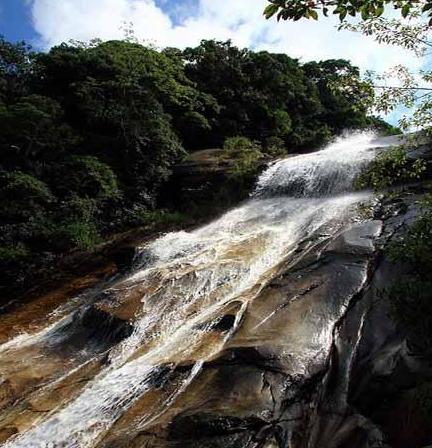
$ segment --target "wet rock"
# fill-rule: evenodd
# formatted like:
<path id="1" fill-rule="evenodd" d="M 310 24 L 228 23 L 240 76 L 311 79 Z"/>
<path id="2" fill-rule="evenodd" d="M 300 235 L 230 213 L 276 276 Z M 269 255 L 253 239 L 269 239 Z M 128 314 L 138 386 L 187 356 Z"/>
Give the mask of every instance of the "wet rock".
<path id="1" fill-rule="evenodd" d="M 163 202 L 175 205 L 188 212 L 192 209 L 206 208 L 223 210 L 247 198 L 253 188 L 256 176 L 265 168 L 271 160 L 271 158 L 262 159 L 257 167 L 256 175 L 243 179 L 243 183 L 232 182 L 227 174 L 229 169 L 233 164 L 235 160 L 222 160 L 222 155 L 226 155 L 222 149 L 207 149 L 189 154 L 183 162 L 173 167 L 173 175 L 170 182 L 165 188 L 166 196 L 161 198 Z"/>
<path id="2" fill-rule="evenodd" d="M 91 347 L 97 351 L 103 351 L 110 347 L 117 344 L 131 335 L 133 331 L 133 327 L 130 323 L 94 306 L 90 306 L 71 315 L 62 326 L 54 331 L 47 340 L 47 344 L 68 353 L 72 350 L 78 350 Z"/>
<path id="3" fill-rule="evenodd" d="M 223 318 L 218 319 L 211 323 L 202 324 L 197 326 L 197 329 L 209 329 L 222 332 L 226 332 L 230 330 L 234 325 L 236 317 L 236 316 L 231 314 L 227 314 L 222 317 Z"/>
<path id="4" fill-rule="evenodd" d="M 1 376 L 0 379 L 0 409 L 5 408 L 16 400 L 16 395 L 10 380 L 5 380 L 1 381 Z"/>
<path id="5" fill-rule="evenodd" d="M 222 355 L 205 366 L 202 388 L 199 380 L 189 387 L 188 399 L 177 401 L 176 410 L 152 431 L 159 434 L 158 444 L 148 434 L 141 439 L 160 447 L 230 447 L 355 448 L 400 448 L 420 448 L 425 441 L 424 424 L 418 417 L 412 424 L 419 429 L 415 434 L 411 429 L 405 437 L 391 426 L 391 420 L 398 421 L 399 428 L 407 428 L 400 416 L 406 412 L 406 401 L 400 399 L 400 391 L 414 388 L 426 378 L 431 367 L 412 357 L 406 347 L 404 333 L 389 317 L 389 304 L 379 298 L 379 290 L 388 285 L 400 269 L 383 258 L 379 249 L 391 237 L 415 216 L 415 198 L 409 202 L 395 202 L 383 219 L 352 225 L 339 234 L 334 240 L 322 236 L 310 244 L 304 241 L 302 249 L 295 254 L 299 261 L 287 263 L 287 270 L 273 280 L 249 306 L 241 326 Z"/>
<path id="6" fill-rule="evenodd" d="M 429 359 L 421 359 L 410 351 L 404 331 L 390 319 L 390 305 L 379 292 L 405 269 L 388 261 L 384 250 L 390 239 L 399 237 L 418 216 L 413 190 L 378 207 L 373 221 L 344 223 L 334 229 L 321 228 L 299 243 L 262 282 L 254 295 L 201 317 L 193 305 L 177 330 L 194 349 L 185 344 L 179 356 L 165 341 L 164 327 L 155 325 L 133 355 L 133 368 L 118 377 L 129 402 L 116 414 L 115 400 L 109 401 L 112 389 L 105 389 L 107 397 L 100 412 L 112 419 L 94 443 L 99 448 L 419 448 L 430 443 L 432 423 L 418 403 L 419 397 L 427 397 L 422 385 L 432 383 L 432 366 Z M 43 414 L 65 406 L 98 374 L 109 373 L 110 355 L 116 352 L 116 345 L 133 333 L 132 319 L 137 313 L 155 309 L 159 312 L 149 316 L 157 322 L 170 305 L 176 317 L 177 302 L 170 303 L 158 281 L 141 284 L 139 278 L 102 296 L 97 295 L 80 310 L 42 338 L 40 355 L 56 356 L 53 371 L 84 353 L 95 363 L 90 370 L 75 369 L 73 378 L 64 375 L 51 391 L 36 389 L 45 380 L 40 369 L 32 373 L 40 375 L 31 386 L 28 399 L 20 403 L 0 424 L 0 437 L 11 437 L 10 428 L 25 431 Z M 195 274 L 194 268 L 185 262 L 185 283 L 179 282 L 178 298 L 187 301 L 189 281 Z M 162 342 L 157 356 L 146 356 L 153 341 Z M 167 269 L 165 278 L 171 281 L 177 273 Z M 129 264 L 129 254 L 124 254 L 124 267 Z M 7 405 L 16 398 L 5 394 Z M 247 246 L 238 261 L 244 263 Z M 128 376 L 135 376 L 134 381 L 127 384 Z M 201 345 L 195 345 L 197 334 Z M 168 321 L 175 327 L 175 319 Z"/>
<path id="7" fill-rule="evenodd" d="M 183 440 L 192 439 L 197 443 L 196 439 L 207 438 L 212 438 L 229 434 L 241 433 L 250 430 L 255 432 L 267 424 L 266 422 L 254 417 L 247 419 L 242 419 L 231 417 L 222 417 L 216 418 L 210 415 L 194 415 L 183 417 L 179 416 L 170 424 L 170 433 L 169 437 L 174 440 L 182 439 Z"/>
<path id="8" fill-rule="evenodd" d="M 125 246 L 117 249 L 113 254 L 113 260 L 117 267 L 120 272 L 126 271 L 132 267 L 133 262 L 135 255 L 136 249 L 132 246 Z"/>
<path id="9" fill-rule="evenodd" d="M 228 331 L 233 327 L 235 322 L 236 316 L 227 314 L 229 315 L 227 315 L 223 316 L 213 327 L 214 330 L 221 331 Z"/>
<path id="10" fill-rule="evenodd" d="M 373 243 L 373 239 L 380 235 L 382 227 L 382 222 L 378 220 L 377 220 L 357 225 L 344 232 L 329 245 L 327 249 L 328 252 L 334 252 L 342 254 L 363 255 L 370 255 L 374 253 L 375 248 Z"/>
<path id="11" fill-rule="evenodd" d="M 18 433 L 18 429 L 15 427 L 6 427 L 8 428 L 0 429 L 0 443 L 3 443 L 9 439 L 9 438 Z"/>

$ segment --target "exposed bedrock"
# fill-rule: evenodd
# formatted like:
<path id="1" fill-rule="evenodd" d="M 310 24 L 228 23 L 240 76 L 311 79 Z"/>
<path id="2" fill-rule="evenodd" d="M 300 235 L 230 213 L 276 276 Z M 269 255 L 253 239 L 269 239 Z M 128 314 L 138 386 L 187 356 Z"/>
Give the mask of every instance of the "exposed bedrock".
<path id="1" fill-rule="evenodd" d="M 143 241 L 132 257 L 131 248 L 118 256 L 116 275 L 62 302 L 59 295 L 31 303 L 19 310 L 4 313 L 0 325 L 0 444 L 6 448 L 282 448 L 425 448 L 432 443 L 432 420 L 418 404 L 418 396 L 432 397 L 432 362 L 415 353 L 404 330 L 395 323 L 385 291 L 407 268 L 390 262 L 386 255 L 389 244 L 404 233 L 420 216 L 417 201 L 425 191 L 422 185 L 400 187 L 398 196 L 380 200 L 368 192 L 349 192 L 352 181 L 377 150 L 373 139 L 356 136 L 353 140 L 338 142 L 321 152 L 280 161 L 270 166 L 259 180 L 256 196 L 207 225 L 194 230 L 166 234 L 157 239 Z M 428 157 L 427 147 L 421 148 L 415 157 Z M 300 190 L 296 178 L 304 180 Z"/>
<path id="2" fill-rule="evenodd" d="M 310 250 L 306 241 L 282 274 L 272 281 L 249 306 L 240 328 L 221 356 L 206 364 L 185 395 L 178 398 L 174 407 L 147 429 L 121 441 L 114 439 L 121 446 L 198 448 L 211 447 L 370 448 L 374 447 L 419 448 L 430 443 L 431 429 L 422 413 L 410 411 L 409 402 L 417 387 L 432 377 L 432 366 L 409 351 L 404 333 L 389 317 L 389 305 L 380 293 L 403 269 L 388 261 L 383 250 L 390 239 L 405 229 L 417 215 L 415 196 L 408 194 L 402 200 L 394 200 L 380 208 L 377 219 L 350 227 L 332 240 L 323 239 Z"/>

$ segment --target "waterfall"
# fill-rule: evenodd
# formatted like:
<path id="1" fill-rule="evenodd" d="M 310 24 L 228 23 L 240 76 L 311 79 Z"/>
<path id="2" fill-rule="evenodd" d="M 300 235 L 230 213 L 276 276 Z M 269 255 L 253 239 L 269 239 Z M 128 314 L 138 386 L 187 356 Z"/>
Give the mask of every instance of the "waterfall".
<path id="1" fill-rule="evenodd" d="M 319 152 L 291 157 L 273 163 L 259 178 L 254 192 L 248 201 L 205 226 L 189 232 L 183 231 L 167 234 L 137 249 L 136 263 L 128 275 L 109 284 L 105 289 L 75 301 L 73 306 L 58 310 L 55 321 L 35 334 L 22 335 L 0 346 L 0 384 L 15 376 L 37 377 L 40 387 L 30 391 L 32 402 L 51 402 L 48 412 L 27 416 L 22 431 L 10 437 L 3 448 L 32 448 L 51 447 L 78 448 L 103 446 L 113 427 L 161 384 L 170 384 L 137 413 L 133 413 L 135 431 L 142 431 L 176 402 L 200 373 L 203 365 L 219 356 L 239 329 L 249 304 L 278 272 L 282 264 L 288 263 L 301 242 L 313 235 L 334 235 L 358 220 L 358 205 L 371 200 L 371 192 L 354 192 L 352 186 L 359 173 L 374 157 L 376 147 L 382 145 L 373 133 L 360 133 L 340 138 Z M 65 348 L 77 327 L 72 324 L 90 308 L 109 313 L 130 323 L 132 330 L 122 342 L 102 350 L 90 349 L 84 341 L 74 355 Z M 86 372 L 91 366 L 96 365 L 82 387 L 55 402 L 56 385 L 65 384 L 68 377 L 75 378 L 78 371 Z M 28 412 L 19 399 L 1 412 L 15 416 Z M 173 374 L 180 366 L 185 371 L 180 382 L 170 383 Z M 55 373 L 44 374 L 45 368 Z"/>
<path id="2" fill-rule="evenodd" d="M 325 149 L 315 153 L 296 156 L 276 163 L 263 173 L 258 181 L 254 196 L 261 197 L 280 195 L 299 197 L 317 197 L 341 194 L 352 190 L 353 183 L 362 169 L 366 167 L 374 155 L 373 149 L 377 149 L 378 141 L 371 133 L 356 133 L 347 138 L 339 138 Z"/>

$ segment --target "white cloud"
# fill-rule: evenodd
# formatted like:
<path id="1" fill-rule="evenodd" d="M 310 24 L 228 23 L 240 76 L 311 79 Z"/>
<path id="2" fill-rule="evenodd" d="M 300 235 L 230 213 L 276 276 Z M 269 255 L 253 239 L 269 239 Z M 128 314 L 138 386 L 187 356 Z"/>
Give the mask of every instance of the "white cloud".
<path id="1" fill-rule="evenodd" d="M 262 12 L 266 4 L 266 0 L 199 0 L 198 5 L 188 17 L 182 10 L 182 20 L 180 24 L 174 24 L 167 13 L 157 6 L 153 0 L 32 0 L 32 16 L 35 29 L 41 36 L 40 44 L 45 48 L 71 39 L 86 40 L 98 37 L 104 40 L 124 37 L 120 28 L 123 22 L 133 22 L 136 36 L 141 39 L 155 43 L 160 47 L 169 46 L 183 47 L 196 45 L 203 39 L 232 40 L 236 45 L 284 53 L 299 58 L 303 61 L 333 58 L 345 58 L 364 69 L 376 70 L 381 72 L 396 64 L 404 63 L 414 69 L 419 69 L 422 63 L 418 58 L 396 47 L 379 45 L 372 39 L 346 31 L 337 32 L 337 19 L 325 19 L 315 22 L 305 20 L 297 22 L 280 22 L 263 20 Z"/>

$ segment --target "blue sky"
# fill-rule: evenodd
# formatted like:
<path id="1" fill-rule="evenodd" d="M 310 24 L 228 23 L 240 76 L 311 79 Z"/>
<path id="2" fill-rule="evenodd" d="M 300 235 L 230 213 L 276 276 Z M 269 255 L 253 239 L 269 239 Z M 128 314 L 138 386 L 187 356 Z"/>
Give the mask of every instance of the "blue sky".
<path id="1" fill-rule="evenodd" d="M 0 0 L 0 34 L 4 35 L 8 41 L 19 41 L 23 40 L 34 43 L 38 47 L 38 34 L 34 28 L 32 22 L 32 16 L 31 1 L 27 0 Z M 186 15 L 191 15 L 198 4 L 198 0 L 157 0 L 155 3 L 166 12 L 174 24 L 178 24 Z"/>
<path id="2" fill-rule="evenodd" d="M 26 40 L 39 50 L 48 50 L 51 46 L 74 39 L 84 41 L 94 38 L 116 39 L 124 37 L 121 24 L 133 22 L 136 38 L 159 47 L 174 46 L 181 48 L 197 45 L 203 39 L 232 40 L 237 46 L 284 53 L 303 61 L 342 58 L 348 59 L 363 70 L 372 70 L 381 73 L 398 64 L 406 65 L 415 71 L 421 69 L 424 61 L 397 47 L 379 45 L 370 38 L 346 31 L 336 31 L 337 19 L 333 18 L 317 22 L 311 21 L 288 22 L 264 21 L 262 11 L 267 4 L 265 0 L 40 0 L 0 0 L 0 34 L 13 41 Z"/>
<path id="3" fill-rule="evenodd" d="M 31 24 L 31 13 L 30 9 L 24 0 L 0 0 L 0 33 L 4 35 L 9 41 L 28 40 L 34 40 L 36 34 Z"/>
<path id="4" fill-rule="evenodd" d="M 13 41 L 25 39 L 40 49 L 48 49 L 53 45 L 72 39 L 84 40 L 99 37 L 103 39 L 119 37 L 120 22 L 133 22 L 137 37 L 152 41 L 160 46 L 171 45 L 182 47 L 195 44 L 204 38 L 231 39 L 240 46 L 283 52 L 305 60 L 339 57 L 349 58 L 363 69 L 383 70 L 397 63 L 408 61 L 415 65 L 419 65 L 411 56 L 405 55 L 398 48 L 379 46 L 370 39 L 347 32 L 338 32 L 334 27 L 338 24 L 334 19 L 311 23 L 307 21 L 278 23 L 265 21 L 262 16 L 263 7 L 267 4 L 265 0 L 64 0 L 0 0 L 0 33 Z"/>

